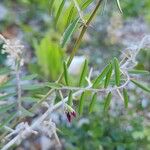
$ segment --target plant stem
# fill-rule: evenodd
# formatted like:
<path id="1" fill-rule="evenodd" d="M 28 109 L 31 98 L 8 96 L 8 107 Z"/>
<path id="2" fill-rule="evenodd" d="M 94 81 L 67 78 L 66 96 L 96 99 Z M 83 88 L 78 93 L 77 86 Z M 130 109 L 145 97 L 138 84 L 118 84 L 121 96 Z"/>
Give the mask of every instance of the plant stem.
<path id="1" fill-rule="evenodd" d="M 81 43 L 83 37 L 90 23 L 94 17 L 96 13 L 97 12 L 99 7 L 100 7 L 100 5 L 103 0 L 99 0 L 97 4 L 90 17 L 86 23 L 86 26 L 83 26 L 83 27 L 77 40 L 75 44 L 71 54 L 67 63 L 68 68 L 69 67 L 78 49 Z M 51 94 L 54 90 L 55 89 L 50 89 L 46 95 L 40 100 L 37 105 L 32 107 L 36 108 L 36 106 L 41 103 L 51 95 Z M 63 73 L 62 73 L 56 82 L 57 82 L 57 83 L 61 81 L 63 76 Z M 33 108 L 30 109 L 33 110 Z"/>

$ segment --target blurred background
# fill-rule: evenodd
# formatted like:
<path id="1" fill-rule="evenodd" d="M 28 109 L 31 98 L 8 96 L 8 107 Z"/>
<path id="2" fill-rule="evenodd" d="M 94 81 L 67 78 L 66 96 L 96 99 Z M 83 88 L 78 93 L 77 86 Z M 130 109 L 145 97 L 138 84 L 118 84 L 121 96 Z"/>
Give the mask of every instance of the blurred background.
<path id="1" fill-rule="evenodd" d="M 122 102 L 117 102 L 121 99 L 114 100 L 110 111 L 106 114 L 103 113 L 103 97 L 100 95 L 98 99 L 93 113 L 89 114 L 86 108 L 84 110 L 84 115 L 81 117 L 74 120 L 71 124 L 67 123 L 65 117 L 56 112 L 52 116 L 59 130 L 58 135 L 62 144 L 62 149 L 71 150 L 150 150 L 150 96 L 132 85 L 129 85 L 130 93 L 129 109 L 124 109 Z M 52 11 L 50 4 L 50 0 L 0 0 L 0 34 L 10 39 L 19 39 L 25 46 L 24 51 L 25 65 L 22 70 L 22 74 L 38 74 L 38 81 L 55 81 L 62 71 L 62 61 L 68 57 L 72 49 L 73 45 L 78 35 L 78 32 L 75 33 L 72 39 L 67 47 L 63 48 L 60 47 L 60 41 L 67 22 L 67 15 L 63 15 L 64 19 L 58 22 L 58 27 L 54 26 Z M 97 74 L 114 56 L 118 58 L 127 47 L 134 47 L 134 45 L 139 45 L 140 42 L 145 35 L 150 34 L 150 0 L 121 0 L 120 3 L 124 14 L 120 14 L 116 5 L 115 1 L 108 0 L 103 3 L 101 9 L 89 28 L 84 37 L 78 53 L 73 61 L 69 71 L 73 85 L 77 85 L 76 77 L 78 76 L 82 65 L 85 59 L 88 59 L 89 65 L 89 70 L 92 66 L 94 70 L 93 74 Z M 46 136 L 42 135 L 39 137 L 32 137 L 29 139 L 24 141 L 21 146 L 13 148 L 19 150 L 40 150 L 57 149 L 57 145 L 53 139 L 49 140 Z M 141 69 L 150 70 L 150 49 L 142 49 L 137 57 L 138 63 L 135 69 Z M 0 48 L 0 69 L 10 65 L 6 58 L 6 55 L 2 54 Z M 138 77 L 149 84 L 150 81 L 149 76 Z M 93 2 L 88 8 L 89 12 L 96 5 Z M 87 107 L 89 103 L 87 99 Z"/>

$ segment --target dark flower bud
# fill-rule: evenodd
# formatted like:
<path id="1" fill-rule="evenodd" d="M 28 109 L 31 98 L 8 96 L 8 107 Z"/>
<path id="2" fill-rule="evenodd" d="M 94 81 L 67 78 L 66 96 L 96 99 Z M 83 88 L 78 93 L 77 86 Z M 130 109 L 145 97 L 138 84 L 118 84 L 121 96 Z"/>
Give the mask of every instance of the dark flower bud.
<path id="1" fill-rule="evenodd" d="M 69 112 L 66 112 L 67 119 L 70 123 L 71 121 L 71 116 Z"/>
<path id="2" fill-rule="evenodd" d="M 76 112 L 74 111 L 72 111 L 71 114 L 73 117 L 76 117 Z"/>

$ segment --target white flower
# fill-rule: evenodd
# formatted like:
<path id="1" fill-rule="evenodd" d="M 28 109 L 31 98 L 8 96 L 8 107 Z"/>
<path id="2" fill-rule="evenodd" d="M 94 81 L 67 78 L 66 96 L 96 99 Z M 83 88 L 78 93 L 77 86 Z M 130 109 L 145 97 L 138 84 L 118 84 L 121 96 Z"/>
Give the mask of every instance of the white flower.
<path id="1" fill-rule="evenodd" d="M 4 44 L 3 43 L 3 48 L 2 53 L 5 54 L 5 53 L 8 54 L 7 59 L 8 59 L 7 61 L 12 67 L 13 68 L 18 65 L 21 66 L 24 64 L 24 61 L 22 57 L 23 50 L 24 46 L 19 42 L 21 41 L 15 40 L 10 40 L 6 39 L 1 35 L 0 34 L 0 39 Z"/>

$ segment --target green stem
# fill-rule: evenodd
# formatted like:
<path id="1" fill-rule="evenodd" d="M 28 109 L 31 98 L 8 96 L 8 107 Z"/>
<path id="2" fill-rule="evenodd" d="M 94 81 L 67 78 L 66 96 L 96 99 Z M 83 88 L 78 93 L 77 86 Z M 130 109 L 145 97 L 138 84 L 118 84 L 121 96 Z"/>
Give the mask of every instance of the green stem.
<path id="1" fill-rule="evenodd" d="M 69 67 L 79 47 L 81 43 L 83 37 L 90 23 L 94 17 L 97 11 L 100 6 L 100 5 L 103 0 L 99 0 L 97 4 L 90 17 L 86 23 L 87 24 L 83 26 L 79 36 L 75 44 L 71 54 L 67 63 L 68 68 Z M 40 104 L 50 96 L 54 91 L 54 89 L 50 89 L 40 101 L 32 107 L 29 111 L 32 111 L 37 108 L 38 105 L 39 107 L 39 103 Z M 60 82 L 63 76 L 63 73 L 62 73 L 59 78 L 56 82 Z M 22 120 L 20 118 L 19 120 L 14 123 L 16 124 Z M 1 136 L 0 139 L 3 137 L 4 137 L 5 134 Z"/>

